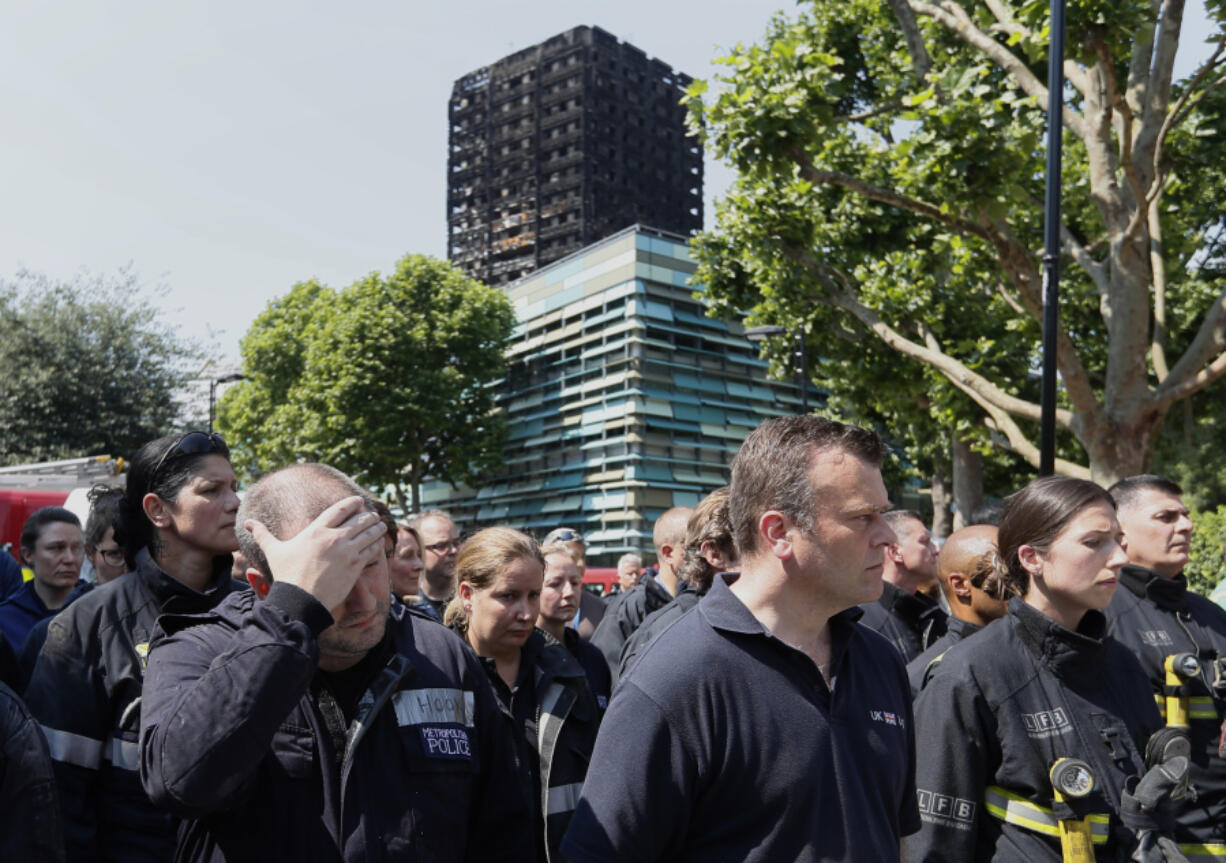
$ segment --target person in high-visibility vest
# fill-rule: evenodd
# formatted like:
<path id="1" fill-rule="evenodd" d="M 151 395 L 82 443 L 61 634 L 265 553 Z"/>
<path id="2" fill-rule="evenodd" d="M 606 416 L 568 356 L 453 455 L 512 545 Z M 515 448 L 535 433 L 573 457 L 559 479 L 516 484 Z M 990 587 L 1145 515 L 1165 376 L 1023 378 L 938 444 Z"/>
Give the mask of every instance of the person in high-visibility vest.
<path id="1" fill-rule="evenodd" d="M 1102 609 L 1109 603 L 1127 558 L 1121 546 L 1113 501 L 1099 485 L 1063 476 L 1035 480 L 1006 501 L 998 535 L 999 570 L 984 589 L 1010 597 L 1006 616 L 949 649 L 915 702 L 917 789 L 923 827 L 903 842 L 905 861 L 991 861 L 1015 863 L 1126 861 L 1138 843 L 1138 831 L 1157 826 L 1122 805 L 1131 778 L 1146 775 L 1145 744 L 1163 724 L 1138 661 L 1107 635 Z"/>
<path id="2" fill-rule="evenodd" d="M 1190 783 L 1195 789 L 1177 810 L 1175 837 L 1189 859 L 1226 861 L 1226 759 L 1221 751 L 1226 710 L 1226 610 L 1188 589 L 1182 572 L 1188 561 L 1193 525 L 1178 484 L 1157 475 L 1140 475 L 1121 480 L 1109 489 L 1116 503 L 1129 563 L 1120 573 L 1120 586 L 1106 611 L 1111 634 L 1136 655 L 1148 675 L 1154 700 L 1170 725 L 1186 729 L 1191 749 Z"/>

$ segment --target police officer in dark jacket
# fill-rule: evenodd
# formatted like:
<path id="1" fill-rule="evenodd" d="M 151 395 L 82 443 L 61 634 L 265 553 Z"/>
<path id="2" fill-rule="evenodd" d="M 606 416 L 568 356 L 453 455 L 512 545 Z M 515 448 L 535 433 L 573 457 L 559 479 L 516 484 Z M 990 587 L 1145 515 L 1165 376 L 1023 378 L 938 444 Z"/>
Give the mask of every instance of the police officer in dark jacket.
<path id="1" fill-rule="evenodd" d="M 1226 860 L 1226 761 L 1222 747 L 1226 715 L 1226 611 L 1207 599 L 1189 591 L 1182 571 L 1187 562 L 1193 528 L 1178 485 L 1166 478 L 1145 474 L 1117 482 L 1110 490 L 1116 502 L 1130 564 L 1121 571 L 1120 584 L 1107 611 L 1111 634 L 1135 654 L 1146 671 L 1160 710 L 1166 713 L 1166 658 L 1186 653 L 1198 658 L 1198 670 L 1180 679 L 1176 695 L 1186 699 L 1188 732 L 1191 744 L 1191 783 L 1195 790 L 1177 811 L 1177 838 L 1191 859 Z"/>
<path id="2" fill-rule="evenodd" d="M 467 541 L 456 561 L 457 594 L 448 607 L 444 620 L 463 636 L 482 661 L 507 720 L 507 726 L 518 750 L 522 782 L 532 795 L 536 835 L 536 859 L 548 863 L 561 863 L 560 845 L 578 799 L 596 737 L 600 714 L 582 666 L 560 642 L 534 625 L 539 614 L 545 562 L 540 549 L 531 537 L 509 528 L 497 527 L 479 531 Z"/>
<path id="3" fill-rule="evenodd" d="M 569 625 L 578 611 L 583 593 L 582 572 L 573 550 L 567 543 L 556 543 L 542 547 L 541 551 L 545 564 L 545 575 L 540 600 L 537 625 L 566 648 L 583 669 L 590 689 L 601 711 L 607 706 L 612 686 L 611 672 L 603 655 L 593 644 L 581 638 L 577 630 Z"/>
<path id="4" fill-rule="evenodd" d="M 246 494 L 238 529 L 253 591 L 237 593 L 207 615 L 166 617 L 150 655 L 141 732 L 141 779 L 153 800 L 183 818 L 177 861 L 526 861 L 531 857 L 531 824 L 497 706 L 477 660 L 450 631 L 400 606 L 392 614 L 384 544 L 385 529 L 350 478 L 324 465 L 295 465 L 265 476 Z"/>
<path id="5" fill-rule="evenodd" d="M 229 593 L 232 552 L 238 548 L 234 526 L 239 500 L 225 442 L 217 435 L 192 432 L 164 437 L 145 445 L 132 460 L 121 517 L 123 535 L 115 537 L 135 560 L 135 571 L 85 594 L 52 620 L 24 695 L 41 726 L 53 758 L 64 816 L 69 861 L 163 862 L 174 854 L 175 822 L 151 803 L 139 784 L 137 744 L 145 661 L 158 614 L 165 612 L 201 612 L 213 607 Z"/>

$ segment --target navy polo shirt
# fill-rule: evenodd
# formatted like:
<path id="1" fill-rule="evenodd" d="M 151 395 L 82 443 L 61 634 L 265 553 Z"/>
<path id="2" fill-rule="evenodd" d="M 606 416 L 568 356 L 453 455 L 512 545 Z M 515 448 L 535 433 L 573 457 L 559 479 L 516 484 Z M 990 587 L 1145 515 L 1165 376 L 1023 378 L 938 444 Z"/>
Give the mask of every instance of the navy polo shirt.
<path id="1" fill-rule="evenodd" d="M 659 635 L 616 691 L 600 730 L 580 800 L 562 847 L 565 856 L 578 863 L 613 861 L 863 861 L 869 863 L 898 860 L 900 837 L 920 829 L 914 786 L 915 758 L 909 686 L 900 655 L 883 637 L 854 622 L 860 611 L 853 608 L 831 619 L 833 690 L 829 690 L 812 660 L 770 634 L 729 589 L 722 575 L 699 605 Z"/>

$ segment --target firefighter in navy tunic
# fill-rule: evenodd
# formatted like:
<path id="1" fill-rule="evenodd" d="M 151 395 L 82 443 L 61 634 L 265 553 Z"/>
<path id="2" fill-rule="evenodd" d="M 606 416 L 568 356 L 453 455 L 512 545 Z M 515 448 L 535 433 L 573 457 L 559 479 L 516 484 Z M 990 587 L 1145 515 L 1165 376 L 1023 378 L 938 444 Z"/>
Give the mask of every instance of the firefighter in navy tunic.
<path id="1" fill-rule="evenodd" d="M 1224 721 L 1226 717 L 1226 611 L 1202 596 L 1189 592 L 1182 571 L 1188 560 L 1193 527 L 1178 484 L 1154 475 L 1139 475 L 1118 482 L 1109 490 L 1116 502 L 1130 564 L 1121 570 L 1120 585 L 1106 612 L 1111 635 L 1135 654 L 1147 673 L 1156 700 L 1169 726 L 1186 728 L 1191 747 L 1190 783 L 1195 790 L 1177 811 L 1176 838 L 1190 860 L 1226 860 L 1226 760 L 1222 748 Z M 1196 659 L 1189 675 L 1173 669 L 1176 678 L 1168 684 L 1168 660 L 1187 654 Z M 1166 711 L 1167 696 L 1173 698 L 1173 711 Z"/>
<path id="2" fill-rule="evenodd" d="M 1167 774 L 1148 774 L 1144 755 L 1149 738 L 1163 725 L 1136 658 L 1107 635 L 1104 609 L 1116 589 L 1119 572 L 1126 562 L 1112 499 L 1095 483 L 1063 477 L 1038 479 L 1007 501 L 999 532 L 1002 587 L 1013 595 L 1006 617 L 950 649 L 915 703 L 917 746 L 917 793 L 923 828 L 904 843 L 907 861 L 1127 861 L 1142 839 L 1149 848 L 1168 843 L 1163 831 L 1174 787 L 1153 795 Z"/>

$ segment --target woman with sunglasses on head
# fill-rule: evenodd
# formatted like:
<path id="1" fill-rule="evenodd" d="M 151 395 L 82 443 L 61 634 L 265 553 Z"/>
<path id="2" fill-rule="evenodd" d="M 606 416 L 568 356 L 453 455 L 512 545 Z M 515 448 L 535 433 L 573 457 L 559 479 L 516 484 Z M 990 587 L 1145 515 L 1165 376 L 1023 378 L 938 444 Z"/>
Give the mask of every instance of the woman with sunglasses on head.
<path id="1" fill-rule="evenodd" d="M 1170 748 L 1145 675 L 1133 655 L 1106 634 L 1105 608 L 1115 590 L 1120 569 L 1127 563 L 1112 498 L 1097 484 L 1064 476 L 1037 479 L 1006 500 L 998 535 L 999 562 L 983 588 L 991 594 L 1009 597 L 1006 616 L 950 648 L 915 701 L 917 780 L 923 828 L 903 842 L 906 861 L 1128 861 L 1140 842 L 1150 848 L 1168 825 L 1170 803 L 1157 794 L 1144 812 L 1138 802 L 1167 781 L 1158 768 L 1149 773 L 1146 758 L 1178 774 L 1178 744 Z M 1063 843 L 1081 843 L 1081 855 L 1071 857 L 1061 850 Z"/>
<path id="2" fill-rule="evenodd" d="M 561 861 L 560 844 L 574 810 L 594 744 L 599 715 L 582 667 L 562 644 L 536 626 L 546 563 L 535 540 L 511 528 L 497 527 L 480 531 L 464 543 L 456 562 L 457 591 L 446 611 L 444 622 L 460 634 L 481 659 L 514 736 L 525 787 L 533 802 L 537 842 L 537 858 L 541 861 Z"/>
<path id="3" fill-rule="evenodd" d="M 228 449 L 221 436 L 197 431 L 159 438 L 145 445 L 132 460 L 116 531 L 135 570 L 86 594 L 53 620 L 24 695 L 45 734 L 56 770 L 69 861 L 165 861 L 174 857 L 175 824 L 149 802 L 140 785 L 137 740 L 144 661 L 157 617 L 163 612 L 192 613 L 210 610 L 231 590 L 231 556 L 238 546 L 234 526 L 239 500 Z"/>

